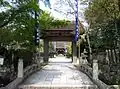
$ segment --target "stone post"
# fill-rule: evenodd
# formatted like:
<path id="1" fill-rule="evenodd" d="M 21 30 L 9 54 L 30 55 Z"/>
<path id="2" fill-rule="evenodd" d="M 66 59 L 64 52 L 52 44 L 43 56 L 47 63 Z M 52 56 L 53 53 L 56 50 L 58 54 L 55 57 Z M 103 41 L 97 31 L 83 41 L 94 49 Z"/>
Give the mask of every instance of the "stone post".
<path id="1" fill-rule="evenodd" d="M 115 51 L 113 49 L 112 51 L 113 57 L 113 61 L 116 63 Z"/>
<path id="2" fill-rule="evenodd" d="M 106 51 L 106 60 L 109 65 L 109 53 L 107 49 Z"/>
<path id="3" fill-rule="evenodd" d="M 83 64 L 88 64 L 87 57 L 86 59 L 87 55 L 84 55 Z"/>
<path id="4" fill-rule="evenodd" d="M 97 80 L 98 78 L 98 60 L 93 60 L 93 79 Z"/>
<path id="5" fill-rule="evenodd" d="M 44 62 L 47 63 L 49 58 L 49 43 L 47 39 L 44 39 Z"/>
<path id="6" fill-rule="evenodd" d="M 23 78 L 23 59 L 19 59 L 18 64 L 18 73 L 17 77 L 19 78 Z"/>

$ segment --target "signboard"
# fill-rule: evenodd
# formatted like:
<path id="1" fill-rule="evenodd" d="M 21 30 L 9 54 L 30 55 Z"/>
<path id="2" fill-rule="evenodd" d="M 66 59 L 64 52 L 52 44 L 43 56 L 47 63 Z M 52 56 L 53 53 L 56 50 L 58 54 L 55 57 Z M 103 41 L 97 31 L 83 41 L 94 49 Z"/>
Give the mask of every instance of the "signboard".
<path id="1" fill-rule="evenodd" d="M 71 30 L 53 30 L 46 32 L 47 34 L 47 36 L 71 36 L 72 34 L 70 33 L 74 31 Z"/>
<path id="2" fill-rule="evenodd" d="M 0 65 L 3 65 L 4 59 L 5 58 L 0 58 Z"/>

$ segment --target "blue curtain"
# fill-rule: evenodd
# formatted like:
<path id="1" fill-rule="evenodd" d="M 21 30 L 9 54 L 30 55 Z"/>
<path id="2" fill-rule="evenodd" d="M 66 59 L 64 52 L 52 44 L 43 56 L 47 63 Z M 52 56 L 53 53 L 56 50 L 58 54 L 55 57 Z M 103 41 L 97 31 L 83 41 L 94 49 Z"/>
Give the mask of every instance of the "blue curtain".
<path id="1" fill-rule="evenodd" d="M 75 8 L 76 8 L 75 11 L 75 36 L 74 39 L 76 43 L 78 40 L 79 33 L 78 32 L 78 0 L 74 0 L 76 1 Z"/>

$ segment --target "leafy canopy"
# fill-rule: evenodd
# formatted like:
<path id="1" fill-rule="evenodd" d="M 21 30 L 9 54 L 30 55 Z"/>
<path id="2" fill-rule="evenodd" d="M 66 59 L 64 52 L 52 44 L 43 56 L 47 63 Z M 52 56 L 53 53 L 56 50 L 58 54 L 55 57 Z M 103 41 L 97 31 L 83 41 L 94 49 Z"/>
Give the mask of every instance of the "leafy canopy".
<path id="1" fill-rule="evenodd" d="M 94 47 L 95 45 L 95 48 L 109 48 L 114 47 L 118 44 L 117 43 L 119 37 L 118 35 L 119 31 L 119 27 L 118 29 L 119 24 L 117 24 L 120 18 L 119 0 L 92 0 L 89 4 L 88 8 L 85 12 L 86 19 L 90 25 L 90 29 L 92 29 L 91 34 L 91 40 Z"/>

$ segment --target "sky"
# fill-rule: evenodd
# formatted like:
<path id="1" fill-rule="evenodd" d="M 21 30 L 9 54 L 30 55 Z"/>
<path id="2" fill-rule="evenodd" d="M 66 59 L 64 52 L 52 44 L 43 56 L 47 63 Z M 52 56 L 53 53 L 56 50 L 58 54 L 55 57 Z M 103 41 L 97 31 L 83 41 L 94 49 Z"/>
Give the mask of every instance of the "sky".
<path id="1" fill-rule="evenodd" d="M 40 1 L 39 5 L 41 9 L 48 11 L 48 12 L 51 12 L 51 15 L 54 16 L 55 18 L 57 18 L 57 19 L 67 19 L 67 20 L 71 20 L 74 21 L 75 20 L 75 15 L 68 15 L 67 17 L 65 14 L 62 13 L 59 13 L 59 12 L 55 11 L 55 9 L 57 10 L 61 10 L 61 11 L 66 13 L 66 11 L 70 10 L 73 11 L 68 5 L 64 5 L 63 3 L 62 6 L 58 2 L 61 0 L 50 0 L 51 7 L 52 9 L 50 9 L 49 7 L 45 7 L 44 3 L 42 1 Z M 82 5 L 78 5 L 79 8 L 79 18 L 80 20 L 84 26 L 87 27 L 89 25 L 85 22 L 85 19 L 84 19 L 84 13 L 83 13 L 85 11 L 83 9 L 87 7 Z M 75 0 L 71 0 L 74 3 Z M 54 8 L 56 8 L 54 9 Z"/>
<path id="2" fill-rule="evenodd" d="M 54 16 L 55 18 L 58 18 L 58 19 L 70 19 L 70 18 L 66 18 L 66 16 L 64 14 L 61 14 L 55 11 L 54 9 L 51 9 L 47 7 L 45 7 L 44 3 L 43 2 L 44 0 L 39 0 L 40 2 L 39 2 L 39 5 L 41 9 L 48 11 L 48 12 L 51 12 L 51 15 Z M 55 5 L 58 0 L 50 0 L 51 8 L 56 8 Z M 0 12 L 5 10 L 5 9 L 8 9 L 8 8 L 0 8 Z M 64 5 L 63 8 L 62 8 L 63 10 L 62 11 L 64 11 L 65 10 Z M 6 0 L 6 1 L 11 2 L 12 0 Z M 13 4 L 12 4 L 13 5 Z M 64 9 L 63 9 L 64 8 Z"/>
<path id="3" fill-rule="evenodd" d="M 45 10 L 52 13 L 50 14 L 56 18 L 61 19 L 66 19 L 66 16 L 65 15 L 61 15 L 61 14 L 57 12 L 52 9 L 48 8 L 50 7 L 45 7 L 44 3 L 41 1 L 40 1 L 39 5 L 42 10 Z M 56 3 L 56 0 L 50 0 L 51 8 L 54 8 L 54 4 Z"/>

